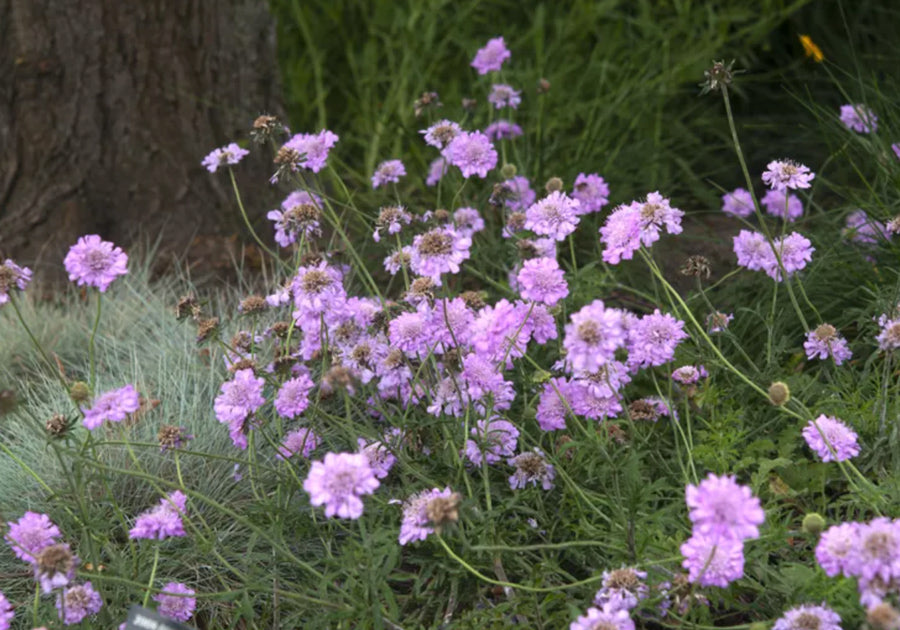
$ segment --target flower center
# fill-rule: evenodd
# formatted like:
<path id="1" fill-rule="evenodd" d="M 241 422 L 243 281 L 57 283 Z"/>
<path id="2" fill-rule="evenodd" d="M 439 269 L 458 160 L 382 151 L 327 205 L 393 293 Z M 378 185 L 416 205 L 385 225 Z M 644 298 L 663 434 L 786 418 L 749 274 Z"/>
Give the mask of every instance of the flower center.
<path id="1" fill-rule="evenodd" d="M 424 255 L 449 255 L 452 251 L 452 237 L 444 232 L 432 231 L 423 235 L 418 247 L 419 252 Z"/>
<path id="2" fill-rule="evenodd" d="M 332 279 L 327 273 L 321 270 L 312 270 L 304 274 L 301 284 L 304 291 L 308 293 L 319 293 L 325 288 L 331 285 Z"/>
<path id="3" fill-rule="evenodd" d="M 596 345 L 601 341 L 602 337 L 595 322 L 591 321 L 587 321 L 580 324 L 577 329 L 578 337 L 586 343 L 590 345 Z"/>
<path id="4" fill-rule="evenodd" d="M 85 254 L 85 263 L 91 271 L 99 273 L 105 270 L 108 265 L 108 258 L 106 253 L 99 249 L 92 249 Z"/>

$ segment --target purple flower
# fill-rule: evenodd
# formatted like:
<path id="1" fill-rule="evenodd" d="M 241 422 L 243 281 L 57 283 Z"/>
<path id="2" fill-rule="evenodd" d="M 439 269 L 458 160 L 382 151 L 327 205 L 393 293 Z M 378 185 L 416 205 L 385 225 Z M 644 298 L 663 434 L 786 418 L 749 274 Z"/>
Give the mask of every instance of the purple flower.
<path id="1" fill-rule="evenodd" d="M 544 490 L 551 490 L 554 486 L 553 481 L 555 477 L 555 468 L 547 462 L 542 452 L 538 448 L 532 451 L 523 453 L 508 460 L 509 466 L 513 466 L 517 469 L 509 478 L 510 487 L 514 490 L 526 488 L 529 482 L 536 486 L 539 482 Z"/>
<path id="2" fill-rule="evenodd" d="M 129 538 L 134 539 L 154 539 L 163 540 L 169 537 L 182 537 L 186 535 L 181 517 L 186 514 L 186 506 L 187 496 L 182 492 L 176 490 L 160 501 L 157 506 L 137 517 L 134 527 L 129 532 Z"/>
<path id="3" fill-rule="evenodd" d="M 448 171 L 447 161 L 443 157 L 439 157 L 432 161 L 429 167 L 429 173 L 426 179 L 426 185 L 432 187 L 436 185 Z"/>
<path id="4" fill-rule="evenodd" d="M 811 420 L 804 428 L 802 432 L 804 438 L 811 449 L 817 453 L 823 462 L 836 461 L 844 461 L 858 455 L 860 451 L 857 439 L 857 434 L 843 422 L 833 417 L 820 415 L 815 420 Z"/>
<path id="5" fill-rule="evenodd" d="M 267 219 L 273 221 L 276 232 L 275 239 L 280 246 L 287 247 L 298 240 L 300 235 L 313 236 L 319 233 L 322 202 L 321 198 L 314 194 L 301 190 L 290 193 L 281 204 L 281 210 L 272 210 L 267 213 Z"/>
<path id="6" fill-rule="evenodd" d="M 648 314 L 633 322 L 628 331 L 628 360 L 629 366 L 645 367 L 662 365 L 674 359 L 675 348 L 689 335 L 683 330 L 685 323 L 668 314 L 662 314 L 657 308 L 652 314 Z"/>
<path id="7" fill-rule="evenodd" d="M 521 92 L 516 90 L 510 86 L 505 84 L 494 84 L 488 97 L 488 101 L 494 105 L 496 109 L 502 109 L 505 107 L 509 107 L 513 109 L 517 108 L 521 102 Z"/>
<path id="8" fill-rule="evenodd" d="M 595 594 L 593 602 L 597 606 L 605 609 L 629 611 L 637 606 L 639 602 L 647 597 L 649 589 L 646 583 L 647 573 L 633 568 L 624 567 L 617 570 L 603 572 L 602 588 Z"/>
<path id="9" fill-rule="evenodd" d="M 339 140 L 337 135 L 327 130 L 323 130 L 316 134 L 296 134 L 283 145 L 283 150 L 296 152 L 297 160 L 291 164 L 291 170 L 296 171 L 298 167 L 306 168 L 317 174 L 324 167 L 330 150 Z"/>
<path id="10" fill-rule="evenodd" d="M 827 528 L 821 535 L 815 551 L 816 560 L 828 577 L 834 577 L 841 573 L 846 572 L 845 568 L 848 558 L 855 554 L 858 546 L 858 537 L 859 523 L 843 523 Z"/>
<path id="11" fill-rule="evenodd" d="M 374 492 L 380 484 L 371 467 L 367 456 L 362 453 L 336 453 L 330 452 L 325 455 L 324 461 L 316 461 L 312 463 L 309 473 L 303 484 L 303 488 L 310 496 L 310 503 L 315 506 L 325 505 L 325 516 L 329 518 L 336 516 L 347 519 L 357 519 L 363 514 L 363 503 L 360 497 Z"/>
<path id="12" fill-rule="evenodd" d="M 7 303 L 9 299 L 9 293 L 11 289 L 15 288 L 23 292 L 30 282 L 32 277 L 32 270 L 26 267 L 20 267 L 10 259 L 6 259 L 4 263 L 0 266 L 0 305 Z"/>
<path id="13" fill-rule="evenodd" d="M 635 625 L 627 610 L 611 608 L 601 608 L 591 607 L 581 616 L 571 623 L 570 630 L 635 630 Z"/>
<path id="14" fill-rule="evenodd" d="M 502 183 L 506 193 L 504 200 L 506 207 L 513 211 L 524 211 L 532 205 L 536 198 L 536 194 L 531 188 L 528 179 L 523 176 L 516 176 Z"/>
<path id="15" fill-rule="evenodd" d="M 489 40 L 485 47 L 479 49 L 470 65 L 477 70 L 479 75 L 487 74 L 488 72 L 500 70 L 505 60 L 512 55 L 505 45 L 503 36 Z"/>
<path id="16" fill-rule="evenodd" d="M 663 228 L 670 234 L 678 234 L 682 232 L 681 219 L 684 213 L 679 209 L 671 207 L 669 200 L 663 197 L 657 192 L 647 194 L 647 199 L 645 203 L 636 202 L 620 206 L 608 216 L 605 224 L 600 230 L 601 240 L 606 246 L 602 254 L 603 260 L 611 264 L 617 264 L 623 259 L 630 260 L 641 245 L 648 247 L 658 240 Z"/>
<path id="17" fill-rule="evenodd" d="M 805 189 L 811 186 L 810 182 L 815 176 L 808 167 L 789 160 L 775 160 L 767 164 L 767 170 L 763 173 L 762 178 L 763 182 L 768 185 L 771 189 L 783 191 L 787 189 Z"/>
<path id="18" fill-rule="evenodd" d="M 840 121 L 849 129 L 861 133 L 871 133 L 877 130 L 877 125 L 878 117 L 870 108 L 863 104 L 847 104 L 840 107 Z"/>
<path id="19" fill-rule="evenodd" d="M 737 188 L 731 192 L 727 193 L 722 196 L 722 200 L 723 204 L 722 209 L 724 213 L 739 217 L 745 218 L 754 213 L 754 205 L 750 192 L 742 188 Z"/>
<path id="20" fill-rule="evenodd" d="M 128 256 L 111 242 L 103 241 L 100 236 L 92 234 L 80 237 L 75 245 L 70 248 L 64 260 L 65 268 L 71 281 L 77 281 L 78 286 L 86 285 L 98 288 L 101 292 L 105 292 L 109 285 L 119 276 L 124 275 L 128 272 L 127 267 Z"/>
<path id="21" fill-rule="evenodd" d="M 14 617 L 14 612 L 10 603 L 3 593 L 0 591 L 0 630 L 9 630 L 11 626 L 11 622 Z"/>
<path id="22" fill-rule="evenodd" d="M 558 241 L 564 240 L 566 236 L 574 231 L 579 222 L 579 202 L 558 191 L 554 191 L 544 198 L 531 205 L 526 211 L 526 218 L 524 227 L 532 231 L 536 234 L 549 236 Z"/>
<path id="23" fill-rule="evenodd" d="M 300 428 L 286 434 L 281 445 L 277 448 L 276 458 L 284 460 L 289 458 L 299 453 L 305 458 L 308 458 L 314 449 L 318 447 L 320 440 L 318 435 L 308 428 Z"/>
<path id="24" fill-rule="evenodd" d="M 572 197 L 580 203 L 578 210 L 579 214 L 586 214 L 600 211 L 604 206 L 608 204 L 609 188 L 603 177 L 595 173 L 589 174 L 579 173 L 574 183 Z"/>
<path id="25" fill-rule="evenodd" d="M 847 216 L 844 234 L 853 241 L 861 245 L 872 246 L 891 239 L 891 233 L 883 223 L 868 216 L 866 212 L 858 208 Z"/>
<path id="26" fill-rule="evenodd" d="M 90 581 L 80 585 L 70 586 L 58 595 L 56 605 L 60 618 L 65 625 L 73 625 L 79 623 L 87 617 L 96 614 L 101 609 L 103 602 L 99 594 L 94 590 Z"/>
<path id="27" fill-rule="evenodd" d="M 765 207 L 767 214 L 784 219 L 785 221 L 792 222 L 802 216 L 803 212 L 803 203 L 797 196 L 792 194 L 788 195 L 784 190 L 769 190 L 761 200 L 761 204 Z"/>
<path id="28" fill-rule="evenodd" d="M 444 119 L 432 124 L 428 129 L 418 132 L 424 135 L 424 140 L 429 145 L 441 149 L 448 145 L 454 138 L 463 131 L 458 123 Z"/>
<path id="29" fill-rule="evenodd" d="M 338 313 L 346 302 L 347 296 L 342 283 L 342 273 L 323 260 L 317 265 L 303 266 L 299 267 L 291 283 L 291 288 L 294 298 L 295 311 L 294 316 L 298 323 L 302 320 L 314 322 L 317 329 L 321 315 L 328 318 Z M 303 326 L 304 331 L 312 326 Z"/>
<path id="30" fill-rule="evenodd" d="M 90 409 L 81 407 L 84 414 L 83 426 L 91 431 L 97 428 L 105 421 L 118 422 L 125 420 L 128 414 L 136 412 L 140 408 L 139 395 L 131 384 L 103 394 L 95 400 Z"/>
<path id="31" fill-rule="evenodd" d="M 517 428 L 508 421 L 497 418 L 489 420 L 482 419 L 477 422 L 476 426 L 471 429 L 471 435 L 477 439 L 466 441 L 464 455 L 476 466 L 481 466 L 483 461 L 489 464 L 501 461 L 503 457 L 507 457 L 515 454 L 519 432 Z"/>
<path id="32" fill-rule="evenodd" d="M 397 183 L 401 177 L 406 175 L 405 167 L 401 161 L 397 159 L 393 159 L 381 163 L 376 169 L 371 178 L 373 189 L 384 185 L 388 183 Z"/>
<path id="33" fill-rule="evenodd" d="M 697 486 L 689 484 L 686 488 L 686 502 L 690 510 L 689 517 L 693 523 L 695 534 L 722 539 L 730 539 L 739 541 L 750 538 L 758 538 L 759 534 L 758 526 L 764 522 L 765 515 L 758 498 L 753 496 L 749 487 L 738 485 L 732 475 L 719 477 L 711 473 Z"/>
<path id="34" fill-rule="evenodd" d="M 231 143 L 226 146 L 215 149 L 206 156 L 201 163 L 210 173 L 214 173 L 219 168 L 228 165 L 237 165 L 245 156 L 249 154 L 248 150 L 243 149 L 235 143 Z"/>
<path id="35" fill-rule="evenodd" d="M 419 492 L 411 496 L 404 502 L 399 537 L 399 545 L 404 546 L 412 542 L 425 540 L 434 530 L 429 524 L 431 521 L 427 514 L 427 506 L 434 498 L 450 498 L 453 493 L 449 487 L 442 490 L 436 488 Z"/>
<path id="36" fill-rule="evenodd" d="M 536 418 L 542 431 L 562 430 L 566 429 L 565 417 L 568 412 L 567 401 L 568 382 L 563 378 L 557 377 L 544 384 L 536 412 Z"/>
<path id="37" fill-rule="evenodd" d="M 287 381 L 285 381 L 279 390 L 274 403 L 275 409 L 281 417 L 293 419 L 302 414 L 308 406 L 309 402 L 309 393 L 315 385 L 308 374 L 302 373 L 300 375 Z"/>
<path id="38" fill-rule="evenodd" d="M 872 582 L 891 583 L 892 580 L 900 579 L 900 521 L 880 517 L 864 524 L 860 524 L 857 530 L 857 543 L 853 552 L 845 557 L 843 569 L 846 575 L 858 577 L 860 590 L 866 590 Z"/>
<path id="39" fill-rule="evenodd" d="M 812 254 L 815 250 L 810 241 L 799 233 L 794 232 L 782 237 L 774 244 L 781 258 L 781 261 L 785 271 L 788 276 L 805 268 L 807 263 L 811 261 Z M 781 270 L 777 264 L 777 260 L 773 255 L 769 265 L 765 270 L 768 275 L 779 282 L 782 278 Z"/>
<path id="40" fill-rule="evenodd" d="M 817 358 L 824 360 L 832 357 L 836 365 L 840 365 L 845 361 L 850 359 L 852 355 L 847 342 L 832 325 L 826 323 L 820 325 L 815 329 L 807 333 L 807 338 L 804 344 L 804 349 L 809 360 Z"/>
<path id="41" fill-rule="evenodd" d="M 8 528 L 4 538 L 11 548 L 16 557 L 27 562 L 34 563 L 38 554 L 45 548 L 58 543 L 57 539 L 61 534 L 59 528 L 51 521 L 47 515 L 28 511 L 17 522 L 7 522 Z"/>
<path id="42" fill-rule="evenodd" d="M 891 143 L 891 148 L 895 154 L 898 159 L 900 159 L 900 143 L 893 143 L 892 145 Z"/>
<path id="43" fill-rule="evenodd" d="M 376 243 L 381 241 L 381 232 L 391 235 L 398 234 L 402 229 L 404 225 L 408 225 L 412 222 L 412 217 L 402 205 L 382 207 L 379 213 L 379 217 L 376 221 L 376 228 L 373 234 L 373 239 Z"/>
<path id="44" fill-rule="evenodd" d="M 419 311 L 402 313 L 390 321 L 388 334 L 392 347 L 400 350 L 411 358 L 424 357 L 430 352 L 429 344 L 432 336 L 431 326 L 425 314 Z"/>
<path id="45" fill-rule="evenodd" d="M 245 422 L 248 416 L 261 407 L 265 402 L 262 392 L 265 383 L 264 379 L 255 377 L 253 370 L 248 368 L 239 370 L 235 374 L 233 380 L 223 383 L 221 387 L 221 392 L 214 402 L 214 408 L 218 422 L 228 423 L 230 436 L 235 446 L 242 450 L 247 448 L 247 438 L 245 432 Z"/>
<path id="46" fill-rule="evenodd" d="M 782 617 L 775 622 L 772 630 L 809 630 L 813 628 L 817 630 L 841 630 L 841 617 L 829 607 L 805 604 L 786 611 Z"/>
<path id="47" fill-rule="evenodd" d="M 519 125 L 503 119 L 499 119 L 485 127 L 484 132 L 490 139 L 494 140 L 511 139 L 523 135 L 523 130 Z"/>
<path id="48" fill-rule="evenodd" d="M 477 209 L 469 207 L 460 207 L 453 214 L 453 220 L 457 233 L 470 238 L 476 233 L 482 231 L 485 227 L 485 223 Z"/>
<path id="49" fill-rule="evenodd" d="M 196 604 L 195 591 L 187 587 L 185 584 L 177 582 L 169 582 L 164 585 L 163 590 L 159 594 L 152 596 L 158 605 L 157 609 L 160 614 L 171 619 L 182 622 L 187 621 L 193 615 L 196 608 Z"/>
<path id="50" fill-rule="evenodd" d="M 410 254 L 410 268 L 415 274 L 432 278 L 439 285 L 442 273 L 458 273 L 462 262 L 470 257 L 471 238 L 460 234 L 451 228 L 447 227 L 439 227 L 414 237 Z"/>
<path id="51" fill-rule="evenodd" d="M 728 314 L 717 311 L 708 315 L 706 319 L 706 324 L 710 333 L 722 332 L 727 329 L 730 323 L 734 318 L 733 314 Z"/>
<path id="52" fill-rule="evenodd" d="M 484 409 L 489 396 L 494 410 L 508 409 L 515 395 L 512 384 L 504 379 L 502 374 L 493 362 L 475 353 L 471 353 L 462 358 L 463 369 L 459 377 L 466 392 L 475 404 L 476 410 Z M 510 452 L 503 455 L 512 455 Z"/>
<path id="53" fill-rule="evenodd" d="M 895 349 L 900 348 L 900 318 L 896 317 L 891 318 L 884 314 L 879 317 L 878 322 L 881 329 L 876 339 L 879 343 L 879 348 L 884 351 L 889 351 Z"/>
<path id="54" fill-rule="evenodd" d="M 444 148 L 442 154 L 449 164 L 460 168 L 464 179 L 476 175 L 481 178 L 485 178 L 490 170 L 496 167 L 498 155 L 488 136 L 478 130 L 471 132 L 461 132 Z"/>
<path id="55" fill-rule="evenodd" d="M 516 278 L 522 298 L 539 302 L 552 306 L 566 297 L 569 293 L 568 286 L 565 280 L 564 275 L 555 258 L 534 258 L 525 261 Z"/>
<path id="56" fill-rule="evenodd" d="M 614 359 L 616 350 L 625 346 L 628 337 L 627 328 L 629 320 L 624 311 L 618 309 L 606 308 L 601 300 L 595 300 L 572 315 L 570 323 L 566 324 L 563 346 L 566 351 L 566 363 L 573 371 L 595 372 L 605 363 Z"/>
<path id="57" fill-rule="evenodd" d="M 684 557 L 682 565 L 689 573 L 688 578 L 690 582 L 705 586 L 716 586 L 724 588 L 731 582 L 738 580 L 743 576 L 744 563 L 743 544 L 740 540 L 725 538 L 720 538 L 696 533 L 682 545 L 681 552 Z"/>
<path id="58" fill-rule="evenodd" d="M 379 441 L 370 443 L 362 438 L 358 438 L 357 441 L 359 452 L 365 455 L 376 478 L 381 479 L 386 478 L 396 461 L 396 457 L 386 445 Z"/>
<path id="59" fill-rule="evenodd" d="M 775 259 L 771 247 L 763 234 L 742 229 L 739 234 L 733 238 L 733 248 L 737 258 L 737 264 L 750 270 L 761 271 L 771 267 Z"/>
<path id="60" fill-rule="evenodd" d="M 672 374 L 673 380 L 685 385 L 689 385 L 697 383 L 699 379 L 709 376 L 704 366 L 698 366 L 688 365 L 686 366 L 682 366 L 674 370 Z"/>

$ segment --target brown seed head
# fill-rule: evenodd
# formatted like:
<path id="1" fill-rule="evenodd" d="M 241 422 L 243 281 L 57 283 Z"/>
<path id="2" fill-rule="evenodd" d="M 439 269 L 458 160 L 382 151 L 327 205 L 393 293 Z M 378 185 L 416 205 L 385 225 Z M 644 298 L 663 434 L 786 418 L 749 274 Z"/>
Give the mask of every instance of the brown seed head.
<path id="1" fill-rule="evenodd" d="M 523 230 L 526 222 L 526 215 L 522 212 L 514 212 L 509 215 L 506 226 L 510 232 L 514 233 Z"/>
<path id="2" fill-rule="evenodd" d="M 55 438 L 58 438 L 64 436 L 68 430 L 69 424 L 65 415 L 61 414 L 55 414 L 46 421 L 46 430 L 49 435 Z"/>
<path id="3" fill-rule="evenodd" d="M 253 359 L 249 358 L 245 358 L 234 362 L 229 365 L 228 370 L 229 372 L 234 373 L 240 370 L 246 369 L 250 369 L 255 371 L 257 367 L 257 362 Z"/>
<path id="4" fill-rule="evenodd" d="M 703 255 L 692 255 L 686 259 L 680 269 L 681 274 L 690 277 L 701 277 L 708 279 L 711 274 L 710 260 Z"/>
<path id="5" fill-rule="evenodd" d="M 883 602 L 869 609 L 867 615 L 867 623 L 876 630 L 897 630 L 900 626 L 900 613 L 887 602 Z"/>
<path id="6" fill-rule="evenodd" d="M 165 424 L 160 427 L 157 436 L 158 442 L 162 450 L 182 448 L 180 447 L 187 441 L 194 437 L 186 434 L 186 428 Z"/>
<path id="7" fill-rule="evenodd" d="M 180 297 L 175 308 L 175 315 L 177 320 L 181 320 L 190 317 L 196 320 L 201 315 L 201 308 L 195 297 L 191 294 Z"/>
<path id="8" fill-rule="evenodd" d="M 288 332 L 291 328 L 291 322 L 285 321 L 274 322 L 270 328 L 271 332 L 278 337 L 283 338 L 287 336 Z"/>
<path id="9" fill-rule="evenodd" d="M 835 327 L 829 324 L 822 324 L 815 329 L 814 334 L 815 338 L 821 341 L 826 342 L 834 339 L 836 335 L 836 331 Z"/>
<path id="10" fill-rule="evenodd" d="M 218 316 L 199 320 L 197 328 L 197 338 L 196 336 L 197 343 L 201 343 L 218 334 L 219 320 Z"/>
<path id="11" fill-rule="evenodd" d="M 328 273 L 323 270 L 317 269 L 313 269 L 305 273 L 302 278 L 300 284 L 304 292 L 309 293 L 318 293 L 333 283 L 333 279 Z"/>
<path id="12" fill-rule="evenodd" d="M 544 94 L 549 92 L 551 85 L 550 81 L 545 78 L 542 78 L 538 80 L 537 90 L 536 90 L 538 94 Z"/>
<path id="13" fill-rule="evenodd" d="M 636 400 L 630 404 L 628 410 L 630 419 L 633 421 L 654 421 L 658 418 L 658 414 L 656 408 L 651 402 L 644 400 Z"/>
<path id="14" fill-rule="evenodd" d="M 452 253 L 453 238 L 451 235 L 439 230 L 433 230 L 423 234 L 418 246 L 418 251 L 424 255 L 447 255 Z"/>
<path id="15" fill-rule="evenodd" d="M 245 314 L 257 313 L 262 312 L 268 309 L 268 304 L 263 296 L 251 295 L 240 302 L 240 311 Z"/>
<path id="16" fill-rule="evenodd" d="M 470 98 L 462 98 L 462 106 L 464 110 L 470 111 L 474 111 L 477 106 L 477 100 Z"/>
<path id="17" fill-rule="evenodd" d="M 443 527 L 451 523 L 457 522 L 459 517 L 458 509 L 461 499 L 459 494 L 454 492 L 448 497 L 437 497 L 429 501 L 425 508 L 426 516 L 432 524 L 436 531 L 440 532 Z"/>
<path id="18" fill-rule="evenodd" d="M 440 223 L 447 222 L 450 218 L 450 212 L 445 209 L 436 209 L 433 213 L 433 217 L 435 221 Z"/>
<path id="19" fill-rule="evenodd" d="M 419 117 L 426 109 L 443 107 L 441 101 L 440 103 L 438 92 L 431 92 L 425 91 L 419 98 L 414 101 L 414 113 L 416 117 Z"/>
<path id="20" fill-rule="evenodd" d="M 485 305 L 484 296 L 481 292 L 468 290 L 461 293 L 459 297 L 465 302 L 466 306 L 472 309 L 480 309 Z"/>
<path id="21" fill-rule="evenodd" d="M 67 544 L 55 544 L 44 548 L 36 557 L 36 562 L 38 573 L 48 577 L 52 577 L 58 574 L 65 575 L 69 574 L 75 568 L 75 558 Z"/>
<path id="22" fill-rule="evenodd" d="M 520 239 L 516 244 L 520 258 L 526 260 L 538 257 L 540 252 L 538 250 L 534 242 L 528 239 Z"/>

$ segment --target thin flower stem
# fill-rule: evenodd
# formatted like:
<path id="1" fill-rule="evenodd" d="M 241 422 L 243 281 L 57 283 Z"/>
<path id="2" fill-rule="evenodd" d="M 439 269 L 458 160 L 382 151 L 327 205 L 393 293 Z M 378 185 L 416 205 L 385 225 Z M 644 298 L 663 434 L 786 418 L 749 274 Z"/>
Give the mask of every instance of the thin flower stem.
<path id="1" fill-rule="evenodd" d="M 65 392 L 69 390 L 68 385 L 62 375 L 56 367 L 50 360 L 43 348 L 25 321 L 17 302 L 17 300 L 10 295 L 9 300 L 13 307 L 19 321 L 25 330 L 32 344 L 37 350 L 47 365 L 51 372 L 55 375 L 62 385 Z M 75 405 L 79 415 L 81 412 L 77 405 Z"/>
<path id="2" fill-rule="evenodd" d="M 144 596 L 142 604 L 145 608 L 148 605 L 153 586 L 155 579 L 159 558 L 159 545 L 155 545 L 153 564 L 151 570 L 150 578 Z"/>
<path id="3" fill-rule="evenodd" d="M 90 368 L 89 379 L 89 385 L 91 393 L 95 394 L 96 374 L 95 351 L 95 339 L 101 317 L 102 305 L 102 293 L 98 292 L 97 297 L 97 307 L 96 314 L 89 342 L 89 364 Z"/>
<path id="4" fill-rule="evenodd" d="M 276 262 L 282 262 L 278 254 L 265 245 L 252 226 L 250 222 L 241 198 L 238 186 L 234 174 L 233 169 L 229 167 L 228 171 L 237 203 L 242 217 L 252 236 L 259 246 Z"/>

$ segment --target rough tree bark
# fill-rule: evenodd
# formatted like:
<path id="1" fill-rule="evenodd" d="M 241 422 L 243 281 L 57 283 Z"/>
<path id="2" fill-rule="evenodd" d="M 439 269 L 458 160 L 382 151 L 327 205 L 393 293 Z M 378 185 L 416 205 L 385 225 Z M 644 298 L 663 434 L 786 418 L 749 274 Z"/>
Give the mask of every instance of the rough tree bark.
<path id="1" fill-rule="evenodd" d="M 265 0 L 0 0 L 0 254 L 37 266 L 36 272 L 58 273 L 64 250 L 82 234 L 95 232 L 124 246 L 139 237 L 163 235 L 164 243 L 181 252 L 196 235 L 233 231 L 234 224 L 222 219 L 234 213 L 227 177 L 208 175 L 199 162 L 210 149 L 246 136 L 254 117 L 262 112 L 281 113 L 274 29 Z M 260 162 L 246 167 L 247 181 L 266 182 L 268 166 Z"/>

